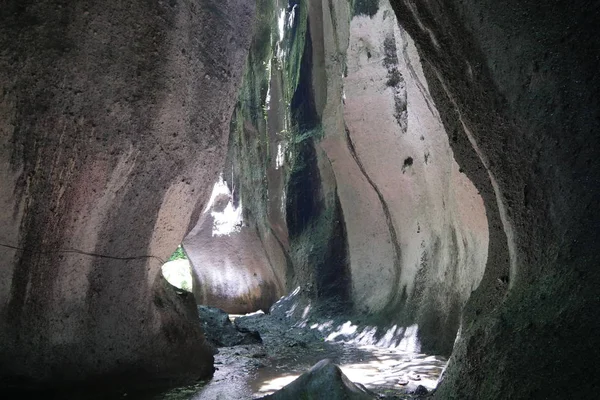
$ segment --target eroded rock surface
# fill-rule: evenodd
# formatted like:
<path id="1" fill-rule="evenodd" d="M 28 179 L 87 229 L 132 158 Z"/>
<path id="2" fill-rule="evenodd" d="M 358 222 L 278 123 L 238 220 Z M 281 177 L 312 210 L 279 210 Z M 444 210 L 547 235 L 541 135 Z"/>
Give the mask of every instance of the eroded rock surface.
<path id="1" fill-rule="evenodd" d="M 555 1 L 543 3 L 528 0 L 516 2 L 487 1 L 428 1 L 394 0 L 393 5 L 400 21 L 413 38 L 423 59 L 425 74 L 459 164 L 482 194 L 490 225 L 489 255 L 483 279 L 466 306 L 460 335 L 444 379 L 435 396 L 440 399 L 546 399 L 564 393 L 573 398 L 596 397 L 600 383 L 596 377 L 573 384 L 573 380 L 588 373 L 589 366 L 596 363 L 600 346 L 596 333 L 600 327 L 598 285 L 600 281 L 599 256 L 596 240 L 600 225 L 598 210 L 600 187 L 599 139 L 600 123 L 598 60 L 600 11 L 596 3 L 585 1 Z"/>
<path id="2" fill-rule="evenodd" d="M 400 28 L 388 1 L 371 2 L 317 1 L 293 3 L 272 1 L 279 25 L 261 40 L 263 47 L 254 47 L 250 59 L 270 66 L 266 70 L 248 69 L 232 127 L 228 160 L 223 176 L 243 210 L 243 220 L 261 240 L 274 275 L 288 291 L 302 285 L 304 295 L 342 311 L 367 316 L 399 334 L 416 325 L 422 349 L 450 355 L 459 326 L 462 307 L 483 278 L 488 248 L 488 225 L 483 202 L 476 189 L 454 161 L 448 135 L 429 92 L 417 50 L 407 32 Z"/>
<path id="3" fill-rule="evenodd" d="M 319 144 L 335 176 L 335 183 L 344 216 L 354 307 L 367 315 L 380 313 L 404 326 L 418 324 L 422 346 L 450 354 L 459 323 L 460 310 L 482 278 L 487 255 L 488 225 L 481 199 L 472 183 L 460 172 L 448 143 L 448 137 L 431 96 L 421 66 L 421 62 L 411 38 L 398 25 L 388 1 L 379 1 L 377 11 L 368 15 L 354 12 L 349 26 L 342 25 L 348 11 L 342 3 L 315 12 L 323 12 L 323 26 L 313 26 L 314 40 L 322 40 L 324 44 L 323 60 L 327 74 L 327 95 L 322 112 L 324 138 Z M 333 79 L 334 71 L 344 69 L 344 77 L 341 81 Z M 339 52 L 346 57 L 343 63 L 332 56 Z"/>
<path id="4" fill-rule="evenodd" d="M 201 217 L 199 223 L 185 239 L 184 246 L 191 265 L 193 278 L 193 291 L 198 304 L 216 307 L 233 314 L 244 314 L 261 309 L 267 311 L 270 306 L 285 290 L 280 278 L 274 269 L 257 230 L 245 225 L 241 217 L 241 206 L 234 204 L 233 195 L 222 180 L 215 187 L 210 204 Z"/>
<path id="5" fill-rule="evenodd" d="M 240 82 L 253 25 L 254 2 L 132 1 L 44 1 L 4 1 L 0 21 L 0 264 L 0 371 L 3 385 L 78 382 L 93 378 L 96 384 L 111 376 L 111 384 L 131 384 L 140 380 L 160 384 L 205 377 L 212 373 L 212 354 L 204 343 L 192 297 L 176 294 L 160 275 L 160 266 L 194 224 L 208 197 L 224 157 L 233 101 Z"/>

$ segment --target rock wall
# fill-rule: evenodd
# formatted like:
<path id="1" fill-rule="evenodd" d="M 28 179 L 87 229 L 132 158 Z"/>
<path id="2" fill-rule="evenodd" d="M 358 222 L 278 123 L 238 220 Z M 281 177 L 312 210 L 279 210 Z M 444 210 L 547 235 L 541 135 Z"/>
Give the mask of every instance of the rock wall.
<path id="1" fill-rule="evenodd" d="M 244 225 L 241 215 L 241 203 L 236 208 L 233 203 L 233 196 L 221 179 L 215 187 L 212 198 L 199 224 L 185 237 L 184 246 L 193 274 L 193 292 L 197 303 L 221 309 L 228 313 L 241 314 L 253 312 L 260 309 L 266 310 L 285 292 L 285 288 L 275 272 L 257 230 Z"/>
<path id="2" fill-rule="evenodd" d="M 229 146 L 221 181 L 215 188 L 220 195 L 200 217 L 195 227 L 185 239 L 184 247 L 192 265 L 194 280 L 194 291 L 198 304 L 214 306 L 235 314 L 251 312 L 260 309 L 267 311 L 271 304 L 286 293 L 287 251 L 287 236 L 285 220 L 281 215 L 282 187 L 284 182 L 283 171 L 277 161 L 278 135 L 285 123 L 286 111 L 283 107 L 285 85 L 281 70 L 272 66 L 277 49 L 278 37 L 277 15 L 280 8 L 287 8 L 287 1 L 259 0 L 257 4 L 257 18 L 242 83 L 234 110 L 230 128 Z M 217 226 L 220 221 L 235 219 L 230 229 L 220 232 Z"/>
<path id="3" fill-rule="evenodd" d="M 386 0 L 373 4 L 313 1 L 293 3 L 272 1 L 271 31 L 265 30 L 263 40 L 255 40 L 253 48 L 232 127 L 228 160 L 223 175 L 236 201 L 241 200 L 244 223 L 256 231 L 263 245 L 255 251 L 268 253 L 269 267 L 263 269 L 289 289 L 302 285 L 309 296 L 340 311 L 359 314 L 379 325 L 407 327 L 417 325 L 422 349 L 450 355 L 459 326 L 461 309 L 482 278 L 488 250 L 488 225 L 484 205 L 477 191 L 455 162 L 447 134 L 428 89 L 415 46 L 408 34 L 399 27 L 390 4 Z M 207 287 L 206 292 L 217 292 L 216 288 Z M 221 247 L 227 254 L 237 252 Z"/>
<path id="4" fill-rule="evenodd" d="M 322 33 L 315 27 L 315 35 L 323 39 L 327 87 L 322 117 L 325 134 L 320 146 L 331 165 L 344 215 L 348 242 L 353 305 L 363 314 L 381 313 L 384 318 L 403 326 L 418 325 L 422 349 L 449 354 L 453 345 L 462 306 L 481 280 L 487 256 L 488 227 L 483 203 L 474 186 L 458 168 L 448 143 L 448 138 L 429 92 L 416 49 L 408 34 L 399 27 L 388 1 L 381 1 L 367 14 L 345 9 L 343 2 L 314 12 L 323 12 Z M 339 22 L 348 19 L 347 11 L 355 12 L 348 28 Z M 341 52 L 345 60 L 332 56 Z M 343 72 L 344 80 L 334 79 Z"/>
<path id="5" fill-rule="evenodd" d="M 600 44 L 596 31 L 600 18 L 600 9 L 596 3 L 586 1 L 520 2 L 478 1 L 427 1 L 395 0 L 393 5 L 400 22 L 416 41 L 433 98 L 438 106 L 458 162 L 482 194 L 490 225 L 489 255 L 483 280 L 468 302 L 463 315 L 461 333 L 449 365 L 436 397 L 442 399 L 537 399 L 554 398 L 565 392 L 573 399 L 597 396 L 598 378 L 581 379 L 598 358 L 598 307 L 599 259 L 596 242 L 600 221 L 597 211 L 600 190 L 599 135 L 599 61 L 596 50 Z"/>
<path id="6" fill-rule="evenodd" d="M 203 340 L 192 298 L 177 296 L 160 275 L 161 264 L 192 227 L 206 202 L 225 155 L 227 130 L 251 35 L 254 7 L 252 2 L 136 1 L 75 1 L 4 1 L 0 23 L 0 220 L 0 374 L 3 385 L 77 382 L 88 379 L 132 384 L 141 379 L 158 384 L 202 377 L 212 374 L 212 355 Z"/>

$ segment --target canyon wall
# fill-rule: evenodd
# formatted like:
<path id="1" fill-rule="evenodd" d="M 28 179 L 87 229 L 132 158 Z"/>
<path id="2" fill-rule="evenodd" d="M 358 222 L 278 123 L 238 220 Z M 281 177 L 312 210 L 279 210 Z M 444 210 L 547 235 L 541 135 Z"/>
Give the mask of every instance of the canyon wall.
<path id="1" fill-rule="evenodd" d="M 73 383 L 88 380 L 130 384 L 143 380 L 146 385 L 191 380 L 212 375 L 212 353 L 204 342 L 192 296 L 176 294 L 159 273 L 161 265 L 199 218 L 225 157 L 229 123 L 248 50 L 255 12 L 253 2 L 135 1 L 44 1 L 4 1 L 0 21 L 0 298 L 0 373 L 2 386 Z"/>
<path id="2" fill-rule="evenodd" d="M 399 27 L 388 1 L 379 1 L 378 8 L 363 11 L 358 2 L 348 11 L 343 3 L 314 8 L 314 13 L 322 13 L 322 24 L 312 24 L 313 41 L 323 40 L 322 62 L 326 71 L 321 116 L 325 138 L 318 143 L 335 177 L 336 190 L 342 207 L 347 235 L 353 306 L 361 314 L 376 314 L 401 326 L 417 325 L 422 349 L 449 354 L 454 343 L 462 307 L 483 276 L 488 246 L 488 228 L 483 203 L 475 188 L 455 163 L 445 131 L 422 72 L 420 60 L 411 38 Z M 343 27 L 349 11 L 353 13 L 348 28 Z"/>
<path id="3" fill-rule="evenodd" d="M 267 311 L 272 303 L 286 293 L 286 273 L 288 269 L 287 238 L 286 227 L 281 205 L 284 181 L 283 170 L 276 158 L 278 143 L 277 136 L 283 128 L 288 111 L 284 105 L 282 92 L 290 80 L 283 76 L 283 72 L 273 66 L 275 56 L 281 44 L 278 35 L 279 9 L 287 9 L 287 0 L 258 0 L 257 5 L 257 17 L 241 87 L 237 96 L 229 132 L 229 147 L 221 179 L 215 187 L 215 199 L 201 215 L 195 227 L 185 240 L 183 244 L 191 263 L 194 282 L 193 290 L 198 303 L 218 307 L 234 314 L 251 312 L 260 309 Z M 229 227 L 224 230 L 218 227 L 223 223 Z"/>
<path id="4" fill-rule="evenodd" d="M 399 27 L 389 2 L 381 1 L 374 7 L 342 1 L 272 2 L 262 38 L 254 38 L 243 86 L 233 118 L 228 159 L 222 176 L 230 189 L 232 204 L 242 207 L 243 229 L 260 238 L 252 241 L 256 253 L 266 254 L 257 280 L 280 282 L 288 290 L 301 286 L 308 297 L 342 312 L 360 316 L 366 321 L 388 328 L 396 324 L 400 337 L 408 326 L 417 326 L 421 349 L 450 355 L 459 326 L 461 311 L 471 292 L 477 288 L 483 276 L 488 250 L 488 225 L 483 202 L 476 189 L 455 162 L 446 131 L 430 94 L 417 51 L 409 35 Z M 205 277 L 220 264 L 191 255 L 201 292 L 216 295 L 221 289 Z M 239 259 L 239 248 L 224 244 L 210 249 L 228 260 L 235 259 L 238 276 L 252 263 Z M 242 294 L 227 301 L 228 308 L 245 302 Z M 188 236 L 186 250 L 193 244 L 207 243 Z M 232 234 L 227 243 L 238 241 L 242 231 Z"/>
<path id="5" fill-rule="evenodd" d="M 600 22 L 600 9 L 597 3 L 588 1 L 433 1 L 394 0 L 393 5 L 401 24 L 415 40 L 432 96 L 438 106 L 456 158 L 482 195 L 490 224 L 489 254 L 483 280 L 468 302 L 462 318 L 462 327 L 452 358 L 436 395 L 440 399 L 542 399 L 559 397 L 566 392 L 570 398 L 596 397 L 599 387 L 597 377 L 584 378 L 598 358 L 598 320 L 600 271 L 596 237 L 600 227 L 598 211 L 600 172 L 599 60 L 597 53 L 600 43 L 597 28 Z"/>

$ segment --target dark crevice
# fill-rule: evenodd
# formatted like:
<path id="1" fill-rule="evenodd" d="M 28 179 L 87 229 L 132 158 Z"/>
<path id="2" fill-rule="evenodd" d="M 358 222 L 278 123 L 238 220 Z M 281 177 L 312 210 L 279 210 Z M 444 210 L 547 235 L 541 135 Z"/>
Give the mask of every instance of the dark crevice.
<path id="1" fill-rule="evenodd" d="M 286 204 L 286 217 L 290 238 L 300 235 L 309 225 L 312 220 L 319 215 L 322 210 L 320 176 L 314 144 L 314 139 L 306 132 L 314 132 L 319 124 L 319 120 L 314 101 L 314 95 L 312 87 L 312 43 L 309 29 L 307 28 L 305 47 L 301 65 L 299 82 L 291 102 L 292 118 L 296 127 L 298 137 L 307 136 L 294 145 L 295 156 L 293 162 L 293 166 L 286 189 L 287 193 Z"/>
<path id="2" fill-rule="evenodd" d="M 378 12 L 379 8 L 379 0 L 354 0 L 354 7 L 353 11 L 355 16 L 360 15 L 366 15 L 372 18 Z"/>
<path id="3" fill-rule="evenodd" d="M 419 78 L 414 68 L 414 67 L 410 61 L 410 57 L 408 53 L 408 48 L 409 38 L 405 30 L 401 26 L 399 29 L 403 44 L 402 49 L 402 53 L 407 67 L 413 80 L 425 101 L 428 108 L 431 113 L 437 120 L 441 122 L 441 120 L 432 101 L 427 89 L 425 87 Z"/>
<path id="4" fill-rule="evenodd" d="M 325 257 L 326 262 L 319 264 L 316 269 L 317 278 L 317 294 L 319 298 L 333 298 L 346 303 L 350 298 L 350 289 L 351 285 L 349 265 L 347 260 L 348 246 L 343 212 L 339 198 L 336 191 L 333 216 L 333 220 L 329 222 L 334 226 L 327 247 Z"/>
<path id="5" fill-rule="evenodd" d="M 295 276 L 294 269 L 294 264 L 286 248 L 283 243 L 277 235 L 273 228 L 269 225 L 269 231 L 274 237 L 280 247 L 283 254 L 286 260 L 286 282 L 293 282 Z"/>

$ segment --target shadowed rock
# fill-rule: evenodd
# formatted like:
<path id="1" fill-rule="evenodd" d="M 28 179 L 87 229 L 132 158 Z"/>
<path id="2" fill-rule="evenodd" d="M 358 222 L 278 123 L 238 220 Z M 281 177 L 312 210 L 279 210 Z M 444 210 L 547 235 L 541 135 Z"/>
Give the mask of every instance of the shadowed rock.
<path id="1" fill-rule="evenodd" d="M 472 293 L 462 316 L 462 329 L 447 370 L 435 397 L 441 399 L 548 399 L 566 392 L 570 398 L 597 398 L 599 385 L 598 377 L 574 381 L 589 374 L 589 366 L 597 363 L 600 345 L 598 310 L 600 306 L 600 254 L 598 248 L 600 185 L 600 80 L 599 37 L 600 11 L 597 2 L 559 0 L 548 2 L 535 1 L 459 0 L 437 1 L 393 0 L 393 5 L 400 22 L 413 38 L 424 62 L 424 72 L 459 165 L 481 193 L 489 220 L 489 247 L 484 276 L 478 289 Z"/>
<path id="2" fill-rule="evenodd" d="M 160 274 L 160 267 L 189 230 L 205 204 L 224 157 L 229 121 L 250 39 L 254 9 L 253 2 L 223 1 L 211 3 L 188 1 L 41 1 L 3 1 L 0 19 L 0 250 L 0 378 L 3 385 L 75 383 L 92 379 L 96 382 L 161 384 L 206 377 L 212 373 L 212 354 L 204 343 L 192 296 L 178 295 Z"/>
<path id="3" fill-rule="evenodd" d="M 259 332 L 249 330 L 243 331 L 237 328 L 230 320 L 228 314 L 218 308 L 203 306 L 198 306 L 198 311 L 203 324 L 204 332 L 206 339 L 217 347 L 224 347 L 235 346 L 245 344 L 259 344 L 262 342 Z"/>

